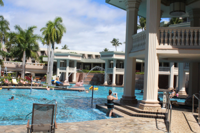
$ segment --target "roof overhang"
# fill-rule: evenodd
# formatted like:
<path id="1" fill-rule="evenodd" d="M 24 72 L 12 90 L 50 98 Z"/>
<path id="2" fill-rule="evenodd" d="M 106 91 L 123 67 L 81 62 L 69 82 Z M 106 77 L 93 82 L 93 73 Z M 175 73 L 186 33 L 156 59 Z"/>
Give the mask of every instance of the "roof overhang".
<path id="1" fill-rule="evenodd" d="M 125 53 L 123 52 L 109 51 L 107 52 L 100 52 L 101 56 L 101 59 L 105 60 L 114 59 L 119 59 L 124 60 L 125 58 Z"/>
<path id="2" fill-rule="evenodd" d="M 162 18 L 169 18 L 174 17 L 169 14 L 170 10 L 170 0 L 161 0 L 161 4 Z M 200 2 L 200 0 L 186 0 L 186 14 L 182 16 L 179 17 L 189 17 L 189 15 L 188 11 L 192 9 L 199 8 Z M 114 6 L 124 10 L 126 10 L 126 5 L 125 3 L 129 0 L 106 0 L 106 4 L 107 3 Z M 138 17 L 139 16 L 147 18 L 146 17 L 146 4 L 147 0 L 141 0 L 140 7 L 139 5 Z M 140 0 L 137 0 L 139 1 L 140 1 Z"/>

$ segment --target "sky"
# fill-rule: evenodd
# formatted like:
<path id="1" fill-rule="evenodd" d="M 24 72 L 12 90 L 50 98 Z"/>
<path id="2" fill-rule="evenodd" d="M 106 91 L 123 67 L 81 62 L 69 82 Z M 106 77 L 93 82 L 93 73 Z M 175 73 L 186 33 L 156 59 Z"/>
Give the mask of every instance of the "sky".
<path id="1" fill-rule="evenodd" d="M 10 22 L 10 27 L 11 31 L 15 31 L 14 26 L 19 25 L 24 29 L 30 26 L 37 26 L 37 29 L 35 30 L 35 34 L 41 35 L 40 29 L 45 26 L 48 21 L 52 21 L 57 17 L 62 17 L 64 24 L 67 30 L 62 39 L 61 44 L 56 44 L 55 48 L 56 47 L 61 48 L 66 44 L 70 50 L 91 51 L 96 52 L 100 52 L 107 48 L 111 51 L 115 51 L 115 47 L 110 43 L 113 38 L 117 38 L 122 44 L 117 49 L 117 51 L 125 51 L 125 44 L 126 16 L 126 11 L 120 9 L 106 3 L 105 4 L 105 0 L 4 0 L 4 7 L 0 7 L 0 15 L 3 15 L 5 19 Z M 40 47 L 44 48 L 48 47 L 45 44 L 44 47 L 40 41 Z"/>

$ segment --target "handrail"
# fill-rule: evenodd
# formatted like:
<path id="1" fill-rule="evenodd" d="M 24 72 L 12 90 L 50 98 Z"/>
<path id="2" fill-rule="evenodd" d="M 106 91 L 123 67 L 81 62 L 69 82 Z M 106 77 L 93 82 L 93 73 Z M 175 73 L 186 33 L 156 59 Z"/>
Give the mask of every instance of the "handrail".
<path id="1" fill-rule="evenodd" d="M 171 132 L 171 126 L 172 112 L 172 105 L 170 101 L 170 96 L 169 92 L 166 92 L 167 97 L 166 95 L 167 101 L 166 109 L 167 117 L 167 121 L 169 122 L 168 129 L 167 128 L 168 132 Z"/>
<path id="2" fill-rule="evenodd" d="M 56 99 L 54 99 L 44 104 L 48 104 L 54 101 L 55 101 L 56 107 L 56 113 L 57 111 L 57 103 Z M 25 119 L 31 114 L 33 113 L 31 112 L 27 114 L 25 118 Z M 36 109 L 42 108 L 40 107 Z M 56 116 L 55 114 L 55 118 L 56 120 Z"/>
<path id="3" fill-rule="evenodd" d="M 194 99 L 195 97 L 198 101 L 198 108 L 199 106 L 198 112 L 199 116 L 198 117 L 198 124 L 200 124 L 200 98 L 199 98 L 195 95 L 198 94 L 200 95 L 200 93 L 195 93 L 194 95 L 193 93 L 192 100 L 192 113 L 194 116 Z"/>

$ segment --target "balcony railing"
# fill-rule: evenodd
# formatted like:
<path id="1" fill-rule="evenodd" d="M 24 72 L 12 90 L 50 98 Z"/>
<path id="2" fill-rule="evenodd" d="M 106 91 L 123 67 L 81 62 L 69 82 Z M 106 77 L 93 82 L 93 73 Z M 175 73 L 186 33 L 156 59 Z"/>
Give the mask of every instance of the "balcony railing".
<path id="1" fill-rule="evenodd" d="M 158 48 L 200 48 L 200 27 L 182 27 L 174 28 L 164 27 L 160 27 L 159 32 L 160 39 Z"/>
<path id="2" fill-rule="evenodd" d="M 60 67 L 60 70 L 66 70 L 66 67 Z"/>
<path id="3" fill-rule="evenodd" d="M 124 68 L 116 68 L 116 72 L 124 73 Z"/>
<path id="4" fill-rule="evenodd" d="M 170 67 L 159 67 L 159 71 L 170 71 Z"/>
<path id="5" fill-rule="evenodd" d="M 69 67 L 69 71 L 72 72 L 76 71 L 75 70 L 75 68 L 71 67 Z"/>
<path id="6" fill-rule="evenodd" d="M 7 65 L 22 65 L 22 62 L 14 62 L 8 61 L 4 61 L 4 64 Z M 45 63 L 26 63 L 27 66 L 45 66 Z"/>
<path id="7" fill-rule="evenodd" d="M 107 73 L 113 73 L 113 68 L 107 68 Z"/>
<path id="8" fill-rule="evenodd" d="M 146 31 L 143 31 L 137 34 L 135 34 L 132 36 L 133 40 L 133 46 L 131 52 L 136 52 L 137 51 L 144 50 L 145 49 L 146 39 Z"/>

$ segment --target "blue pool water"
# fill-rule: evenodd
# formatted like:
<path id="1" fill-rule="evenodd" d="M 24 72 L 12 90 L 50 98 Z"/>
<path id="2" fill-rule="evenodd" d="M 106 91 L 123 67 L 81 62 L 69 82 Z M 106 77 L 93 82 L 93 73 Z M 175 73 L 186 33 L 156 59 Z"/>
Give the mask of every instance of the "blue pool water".
<path id="1" fill-rule="evenodd" d="M 32 107 L 33 103 L 46 103 L 54 99 L 56 99 L 58 103 L 57 118 L 57 122 L 60 123 L 74 122 L 94 120 L 107 119 L 106 114 L 94 109 L 91 108 L 91 98 L 92 92 L 90 91 L 89 93 L 83 92 L 72 91 L 52 90 L 49 91 L 45 90 L 39 90 L 33 89 L 31 95 L 29 89 L 10 89 L 9 91 L 6 89 L 2 89 L 4 90 L 0 90 L 0 125 L 15 125 L 26 124 L 28 120 L 25 120 L 26 115 L 32 111 Z M 108 90 L 110 89 L 114 92 L 118 92 L 118 96 L 119 100 L 122 97 L 123 93 L 123 88 L 119 87 L 111 87 L 99 86 L 97 91 L 94 91 L 94 105 L 97 104 L 102 104 L 107 102 L 106 98 L 108 94 Z M 140 90 L 136 90 L 135 93 L 136 93 L 136 97 L 139 101 L 143 99 L 143 95 Z M 12 96 L 16 97 L 15 98 L 15 99 L 11 101 L 7 100 Z M 179 102 L 184 102 L 184 100 L 180 99 L 175 99 Z M 158 92 L 161 99 L 162 101 L 162 93 Z M 87 86 L 86 89 L 89 89 L 90 86 Z M 29 120 L 31 117 L 30 115 Z"/>

